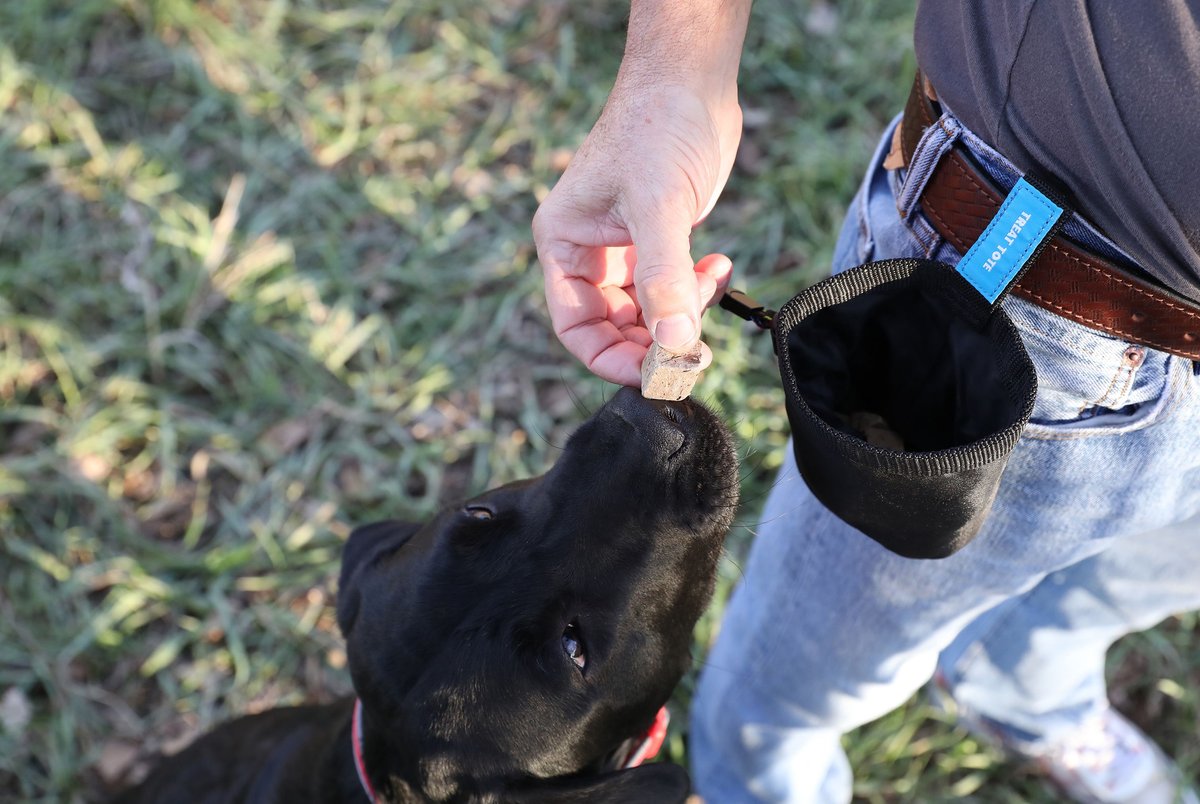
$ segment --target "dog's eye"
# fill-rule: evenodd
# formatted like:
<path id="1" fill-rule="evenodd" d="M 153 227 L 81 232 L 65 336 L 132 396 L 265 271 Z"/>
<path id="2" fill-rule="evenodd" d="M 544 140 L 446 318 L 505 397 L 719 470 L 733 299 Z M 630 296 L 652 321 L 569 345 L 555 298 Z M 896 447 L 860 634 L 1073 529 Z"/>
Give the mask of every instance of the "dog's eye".
<path id="1" fill-rule="evenodd" d="M 582 671 L 586 666 L 587 660 L 586 653 L 578 625 L 572 621 L 565 628 L 562 635 L 561 642 L 564 652 Z"/>
<path id="2" fill-rule="evenodd" d="M 478 520 L 490 520 L 494 518 L 494 511 L 488 506 L 476 504 L 472 504 L 464 507 L 464 511 L 471 517 Z"/>

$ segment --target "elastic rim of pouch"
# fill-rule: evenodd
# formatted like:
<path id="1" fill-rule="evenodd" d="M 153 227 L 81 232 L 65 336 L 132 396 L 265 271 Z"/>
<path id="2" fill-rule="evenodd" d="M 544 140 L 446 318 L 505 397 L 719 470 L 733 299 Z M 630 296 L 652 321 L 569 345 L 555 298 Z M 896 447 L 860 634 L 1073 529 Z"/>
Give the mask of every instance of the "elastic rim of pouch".
<path id="1" fill-rule="evenodd" d="M 787 340 L 795 326 L 815 312 L 850 300 L 881 285 L 908 280 L 921 266 L 936 265 L 938 270 L 953 271 L 951 267 L 928 260 L 904 258 L 868 263 L 832 276 L 794 296 L 777 314 L 774 337 L 785 392 L 803 415 L 807 416 L 847 459 L 866 467 L 894 474 L 926 477 L 959 473 L 977 469 L 1005 458 L 1014 448 L 1032 413 L 1036 395 L 1035 370 L 1015 327 L 1002 309 L 997 308 L 992 315 L 998 325 L 990 335 L 997 346 L 1016 346 L 996 350 L 1003 364 L 1004 389 L 1012 398 L 1023 402 L 1022 412 L 1010 425 L 986 437 L 965 445 L 929 452 L 908 452 L 875 445 L 834 428 L 810 408 L 800 392 L 789 356 Z M 1020 376 L 1032 378 L 1032 382 L 1020 382 Z"/>

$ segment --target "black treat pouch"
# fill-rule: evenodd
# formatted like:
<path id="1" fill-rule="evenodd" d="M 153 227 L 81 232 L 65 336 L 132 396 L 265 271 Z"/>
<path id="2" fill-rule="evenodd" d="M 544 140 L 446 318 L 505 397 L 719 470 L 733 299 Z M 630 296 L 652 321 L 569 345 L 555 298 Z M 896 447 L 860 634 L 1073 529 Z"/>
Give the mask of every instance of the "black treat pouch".
<path id="1" fill-rule="evenodd" d="M 796 295 L 776 314 L 736 290 L 723 295 L 721 307 L 772 331 L 798 467 L 811 492 L 833 513 L 892 552 L 908 558 L 941 558 L 958 551 L 978 533 L 993 503 L 1006 463 L 1032 413 L 1037 391 L 1036 373 L 1018 332 L 1001 306 L 1004 296 L 1036 260 L 1070 213 L 1062 193 L 1052 180 L 1027 175 L 1016 182 L 983 231 L 955 266 L 926 259 L 893 259 L 864 264 L 834 276 Z"/>
<path id="2" fill-rule="evenodd" d="M 813 494 L 836 515 L 893 552 L 909 558 L 940 558 L 951 554 L 972 540 L 988 513 L 1009 456 L 1031 414 L 1036 394 L 1036 374 L 1015 327 L 995 299 L 987 300 L 951 266 L 930 260 L 898 259 L 865 264 L 829 278 L 792 298 L 779 312 L 774 322 L 775 342 L 798 466 Z"/>

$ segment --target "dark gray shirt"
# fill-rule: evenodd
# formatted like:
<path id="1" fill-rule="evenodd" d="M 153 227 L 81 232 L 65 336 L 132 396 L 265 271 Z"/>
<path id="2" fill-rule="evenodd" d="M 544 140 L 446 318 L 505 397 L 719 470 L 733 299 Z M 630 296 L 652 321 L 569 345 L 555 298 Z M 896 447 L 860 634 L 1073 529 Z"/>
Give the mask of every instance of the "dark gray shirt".
<path id="1" fill-rule="evenodd" d="M 1200 297 L 1200 0 L 919 0 L 914 40 L 918 63 L 948 108 L 969 128 L 1025 171 L 1040 167 L 1066 184 L 1081 212 L 1159 281 L 1193 299 Z"/>

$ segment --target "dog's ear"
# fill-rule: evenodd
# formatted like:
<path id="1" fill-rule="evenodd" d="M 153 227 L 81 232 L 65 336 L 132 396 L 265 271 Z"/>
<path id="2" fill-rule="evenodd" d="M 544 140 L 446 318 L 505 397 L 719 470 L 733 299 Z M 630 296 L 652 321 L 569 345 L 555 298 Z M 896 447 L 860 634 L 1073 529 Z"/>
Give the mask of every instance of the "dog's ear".
<path id="1" fill-rule="evenodd" d="M 506 804 L 629 804 L 685 804 L 690 791 L 690 781 L 686 770 L 681 766 L 668 763 L 654 763 L 630 769 L 595 775 L 548 780 L 508 791 L 503 799 Z"/>
<path id="2" fill-rule="evenodd" d="M 396 521 L 385 521 L 356 528 L 351 534 L 343 549 L 337 599 L 337 621 L 343 635 L 348 637 L 358 613 L 360 599 L 357 584 L 362 572 L 384 554 L 398 549 L 420 529 L 420 525 Z"/>

